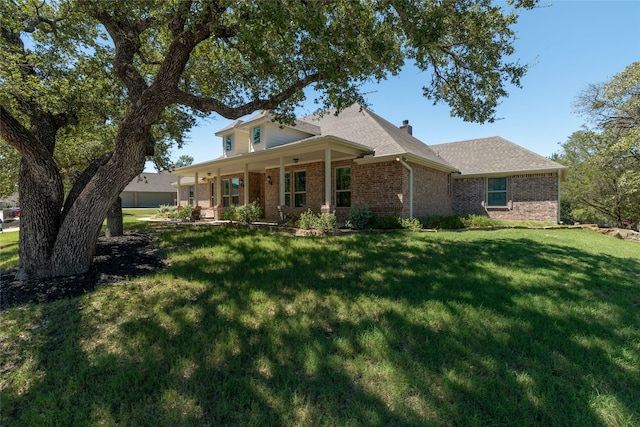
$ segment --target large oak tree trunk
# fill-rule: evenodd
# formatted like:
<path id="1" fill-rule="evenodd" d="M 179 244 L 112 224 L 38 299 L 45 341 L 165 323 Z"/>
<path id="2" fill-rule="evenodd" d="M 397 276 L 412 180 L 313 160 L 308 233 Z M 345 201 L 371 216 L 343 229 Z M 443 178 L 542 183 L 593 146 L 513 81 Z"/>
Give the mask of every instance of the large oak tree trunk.
<path id="1" fill-rule="evenodd" d="M 62 181 L 54 162 L 44 162 L 51 167 L 42 167 L 41 159 L 30 156 L 23 156 L 20 175 L 21 225 L 19 252 L 19 278 L 42 278 L 86 273 L 92 264 L 97 238 L 104 219 L 125 186 L 143 171 L 147 137 L 151 125 L 145 126 L 141 114 L 131 114 L 134 118 L 129 125 L 124 127 L 116 138 L 116 148 L 112 155 L 105 156 L 86 177 L 86 182 L 81 182 L 71 192 L 62 209 L 63 193 Z M 130 127 L 137 128 L 139 132 L 131 132 Z"/>
<path id="2" fill-rule="evenodd" d="M 123 221 L 122 206 L 122 200 L 119 196 L 113 204 L 112 204 L 107 213 L 106 222 L 105 236 L 108 238 L 119 236 L 122 236 L 124 233 Z"/>

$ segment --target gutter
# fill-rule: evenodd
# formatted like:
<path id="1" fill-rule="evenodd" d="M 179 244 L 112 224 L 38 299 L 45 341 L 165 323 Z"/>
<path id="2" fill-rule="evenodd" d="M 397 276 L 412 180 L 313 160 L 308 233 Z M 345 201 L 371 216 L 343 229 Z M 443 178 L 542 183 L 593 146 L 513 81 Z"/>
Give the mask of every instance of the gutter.
<path id="1" fill-rule="evenodd" d="M 409 219 L 413 219 L 413 192 L 414 194 L 413 187 L 413 170 L 411 166 L 401 157 L 397 157 L 396 160 L 400 162 L 402 166 L 406 168 L 409 172 L 409 181 L 410 179 L 409 186 Z"/>

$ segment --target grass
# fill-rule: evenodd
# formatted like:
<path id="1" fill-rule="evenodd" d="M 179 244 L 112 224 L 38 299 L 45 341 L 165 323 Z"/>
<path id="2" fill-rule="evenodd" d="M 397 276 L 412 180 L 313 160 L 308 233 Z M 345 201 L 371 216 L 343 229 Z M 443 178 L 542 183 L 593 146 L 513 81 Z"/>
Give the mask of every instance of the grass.
<path id="1" fill-rule="evenodd" d="M 18 232 L 4 232 L 0 234 L 0 269 L 4 269 L 14 265 L 18 264 Z"/>
<path id="2" fill-rule="evenodd" d="M 159 244 L 171 263 L 166 272 L 99 289 L 80 298 L 12 308 L 1 313 L 0 350 L 0 425 L 33 425 L 555 425 L 640 426 L 640 245 L 581 230 L 507 230 L 469 232 L 357 234 L 319 238 L 294 238 L 287 234 L 237 228 L 186 227 L 162 234 Z"/>
<path id="3" fill-rule="evenodd" d="M 0 269 L 5 269 L 18 264 L 18 246 L 19 232 L 5 232 L 0 234 Z M 138 219 L 149 217 L 157 213 L 157 209 L 125 209 L 123 212 L 123 223 L 126 230 L 133 231 L 142 231 L 148 228 L 148 223 Z"/>

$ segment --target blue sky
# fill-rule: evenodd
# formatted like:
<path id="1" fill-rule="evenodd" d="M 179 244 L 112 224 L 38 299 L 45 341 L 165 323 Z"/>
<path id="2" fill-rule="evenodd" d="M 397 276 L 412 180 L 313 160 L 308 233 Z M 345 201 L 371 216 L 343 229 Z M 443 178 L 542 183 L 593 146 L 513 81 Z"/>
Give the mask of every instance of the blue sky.
<path id="1" fill-rule="evenodd" d="M 450 116 L 448 105 L 436 105 L 422 96 L 422 87 L 430 78 L 407 63 L 400 75 L 377 84 L 369 84 L 364 87 L 371 110 L 391 122 L 399 125 L 408 119 L 413 128 L 413 135 L 427 144 L 436 144 L 499 135 L 544 156 L 548 156 L 560 150 L 559 143 L 565 142 L 570 135 L 585 123 L 585 119 L 574 113 L 573 104 L 577 96 L 590 84 L 603 82 L 623 70 L 634 61 L 640 61 L 640 0 L 614 1 L 572 1 L 568 0 L 548 2 L 542 0 L 541 7 L 523 12 L 515 29 L 518 37 L 514 58 L 523 64 L 530 64 L 531 68 L 521 82 L 522 88 L 512 87 L 508 89 L 509 96 L 503 100 L 497 111 L 498 120 L 490 124 L 473 124 Z M 189 135 L 188 143 L 180 150 L 174 150 L 171 156 L 175 159 L 184 154 L 193 156 L 196 164 L 221 156 L 222 142 L 214 133 L 228 124 L 229 120 L 214 115 L 203 121 Z M 310 99 L 299 115 L 313 112 L 315 106 Z"/>

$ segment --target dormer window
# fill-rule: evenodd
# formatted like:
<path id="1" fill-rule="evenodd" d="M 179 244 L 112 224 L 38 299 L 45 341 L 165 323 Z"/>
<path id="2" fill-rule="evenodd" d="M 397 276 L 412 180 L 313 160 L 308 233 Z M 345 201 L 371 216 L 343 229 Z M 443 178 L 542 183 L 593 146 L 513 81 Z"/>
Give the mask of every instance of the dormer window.
<path id="1" fill-rule="evenodd" d="M 233 145 L 233 136 L 231 135 L 229 135 L 225 137 L 225 151 L 230 152 L 228 151 L 232 151 Z"/>
<path id="2" fill-rule="evenodd" d="M 257 144 L 259 144 L 261 141 L 261 128 L 258 126 L 252 128 L 252 141 L 254 145 Z"/>

